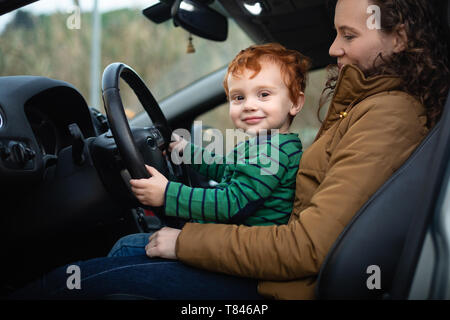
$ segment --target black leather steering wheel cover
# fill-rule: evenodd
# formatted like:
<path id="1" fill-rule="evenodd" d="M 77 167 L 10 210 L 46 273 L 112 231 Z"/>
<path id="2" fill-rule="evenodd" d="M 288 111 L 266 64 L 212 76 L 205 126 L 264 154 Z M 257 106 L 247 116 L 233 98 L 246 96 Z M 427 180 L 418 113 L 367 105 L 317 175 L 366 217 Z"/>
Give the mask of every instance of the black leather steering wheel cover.
<path id="1" fill-rule="evenodd" d="M 102 88 L 104 103 L 110 127 L 116 142 L 117 146 L 131 177 L 135 179 L 149 178 L 150 176 L 145 167 L 144 159 L 135 144 L 133 138 L 124 109 L 120 95 L 119 82 L 120 78 L 124 79 L 125 81 L 135 93 L 143 107 L 163 136 L 165 142 L 169 144 L 172 133 L 166 120 L 157 102 L 143 81 L 132 68 L 120 62 L 110 64 L 105 69 L 102 80 Z"/>
<path id="2" fill-rule="evenodd" d="M 105 68 L 102 79 L 102 86 L 103 98 L 107 116 L 114 139 L 125 166 L 128 170 L 132 179 L 145 179 L 151 177 L 145 167 L 144 157 L 137 147 L 126 116 L 120 95 L 119 84 L 120 77 L 124 80 L 134 92 L 152 121 L 154 126 L 162 136 L 164 141 L 163 147 L 166 151 L 171 140 L 172 132 L 166 119 L 157 102 L 144 82 L 132 68 L 120 62 L 116 62 L 111 64 Z M 176 228 L 181 228 L 186 221 L 175 217 L 166 217 L 163 211 L 163 207 L 152 207 L 142 206 L 151 209 L 164 224 Z M 190 178 L 185 164 L 176 165 L 172 163 L 173 166 L 181 168 L 182 178 L 186 184 L 191 185 Z M 160 169 L 156 164 L 156 169 Z"/>

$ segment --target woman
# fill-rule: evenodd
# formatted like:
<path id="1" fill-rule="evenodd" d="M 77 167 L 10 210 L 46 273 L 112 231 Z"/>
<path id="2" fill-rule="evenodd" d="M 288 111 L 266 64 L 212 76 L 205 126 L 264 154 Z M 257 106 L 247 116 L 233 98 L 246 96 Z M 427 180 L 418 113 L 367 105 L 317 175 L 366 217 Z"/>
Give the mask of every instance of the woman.
<path id="1" fill-rule="evenodd" d="M 94 259 L 79 264 L 82 272 L 81 290 L 66 290 L 66 268 L 57 269 L 46 277 L 45 281 L 36 282 L 25 292 L 44 292 L 50 296 L 97 297 L 119 293 L 150 298 L 251 299 L 266 298 L 289 299 L 314 299 L 314 285 L 320 267 L 332 244 L 357 211 L 409 156 L 419 144 L 439 118 L 449 87 L 448 48 L 441 40 L 443 36 L 435 21 L 435 14 L 430 0 L 337 0 L 335 15 L 336 38 L 330 49 L 330 55 L 338 59 L 338 78 L 331 76 L 323 93 L 334 93 L 329 110 L 315 141 L 304 153 L 297 176 L 296 196 L 291 217 L 287 225 L 263 227 L 188 223 L 181 229 L 164 228 L 152 235 L 146 249 L 147 255 L 166 259 L 149 259 L 144 256 Z M 381 29 L 369 27 L 367 9 L 369 5 L 378 5 L 381 13 Z"/>

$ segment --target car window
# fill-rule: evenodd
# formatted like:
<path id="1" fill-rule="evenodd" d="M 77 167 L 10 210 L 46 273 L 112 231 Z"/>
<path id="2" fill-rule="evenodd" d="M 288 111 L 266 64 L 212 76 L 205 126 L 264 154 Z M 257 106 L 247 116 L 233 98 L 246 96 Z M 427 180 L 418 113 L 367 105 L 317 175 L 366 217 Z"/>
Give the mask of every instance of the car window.
<path id="1" fill-rule="evenodd" d="M 305 103 L 303 108 L 295 118 L 290 128 L 290 132 L 298 133 L 303 145 L 304 149 L 311 145 L 321 124 L 317 116 L 319 101 L 321 95 L 327 79 L 327 73 L 325 69 L 321 69 L 310 72 L 305 94 Z M 204 143 L 207 145 L 209 141 L 209 137 L 213 135 L 211 129 L 218 129 L 225 138 L 226 133 L 226 129 L 232 129 L 234 126 L 229 116 L 229 109 L 228 102 L 212 110 L 201 115 L 195 119 L 196 124 L 203 126 Z M 320 119 L 324 119 L 324 114 L 327 110 L 327 104 L 320 110 Z"/>
<path id="2" fill-rule="evenodd" d="M 99 1 L 101 20 L 100 52 L 101 56 L 98 72 L 102 72 L 106 66 L 113 62 L 122 62 L 133 68 L 141 77 L 151 90 L 157 100 L 161 100 L 192 82 L 224 66 L 235 56 L 237 52 L 253 43 L 233 21 L 229 21 L 228 39 L 224 42 L 209 41 L 192 35 L 193 53 L 187 53 L 190 34 L 180 27 L 174 27 L 172 19 L 158 25 L 144 17 L 141 11 L 155 1 L 109 1 Z M 93 48 L 93 16 L 92 12 L 94 1 L 41 0 L 12 13 L 0 16 L 0 75 L 39 75 L 66 81 L 74 85 L 82 94 L 90 105 L 104 111 L 101 101 L 101 85 L 92 94 L 91 82 L 93 66 L 91 55 Z M 130 119 L 143 109 L 128 87 L 120 83 L 121 94 Z M 102 81 L 100 76 L 96 82 Z"/>

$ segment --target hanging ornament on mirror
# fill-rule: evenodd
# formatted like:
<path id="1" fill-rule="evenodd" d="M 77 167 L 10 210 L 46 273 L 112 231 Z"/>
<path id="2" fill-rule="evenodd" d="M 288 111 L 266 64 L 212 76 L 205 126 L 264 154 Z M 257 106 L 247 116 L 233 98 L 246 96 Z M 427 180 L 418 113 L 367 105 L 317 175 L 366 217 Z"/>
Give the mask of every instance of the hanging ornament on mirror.
<path id="1" fill-rule="evenodd" d="M 191 33 L 190 35 L 189 33 L 188 44 L 186 53 L 191 54 L 191 53 L 195 53 L 195 48 L 194 48 L 192 40 L 193 40 Z"/>

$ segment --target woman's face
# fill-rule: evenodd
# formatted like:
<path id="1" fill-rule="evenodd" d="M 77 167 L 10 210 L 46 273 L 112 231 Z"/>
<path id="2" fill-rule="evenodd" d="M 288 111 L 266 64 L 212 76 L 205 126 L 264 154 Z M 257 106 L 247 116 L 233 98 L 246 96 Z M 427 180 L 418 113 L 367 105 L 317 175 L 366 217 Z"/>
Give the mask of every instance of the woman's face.
<path id="1" fill-rule="evenodd" d="M 338 0 L 336 7 L 334 23 L 337 33 L 336 38 L 329 50 L 330 55 L 337 58 L 337 62 L 340 70 L 344 64 L 354 64 L 364 71 L 372 68 L 375 59 L 381 52 L 384 58 L 388 57 L 394 52 L 398 51 L 401 47 L 399 46 L 398 39 L 394 33 L 390 35 L 383 32 L 375 28 L 369 28 L 373 22 L 373 13 L 367 13 L 368 7 L 372 4 L 367 0 Z"/>

